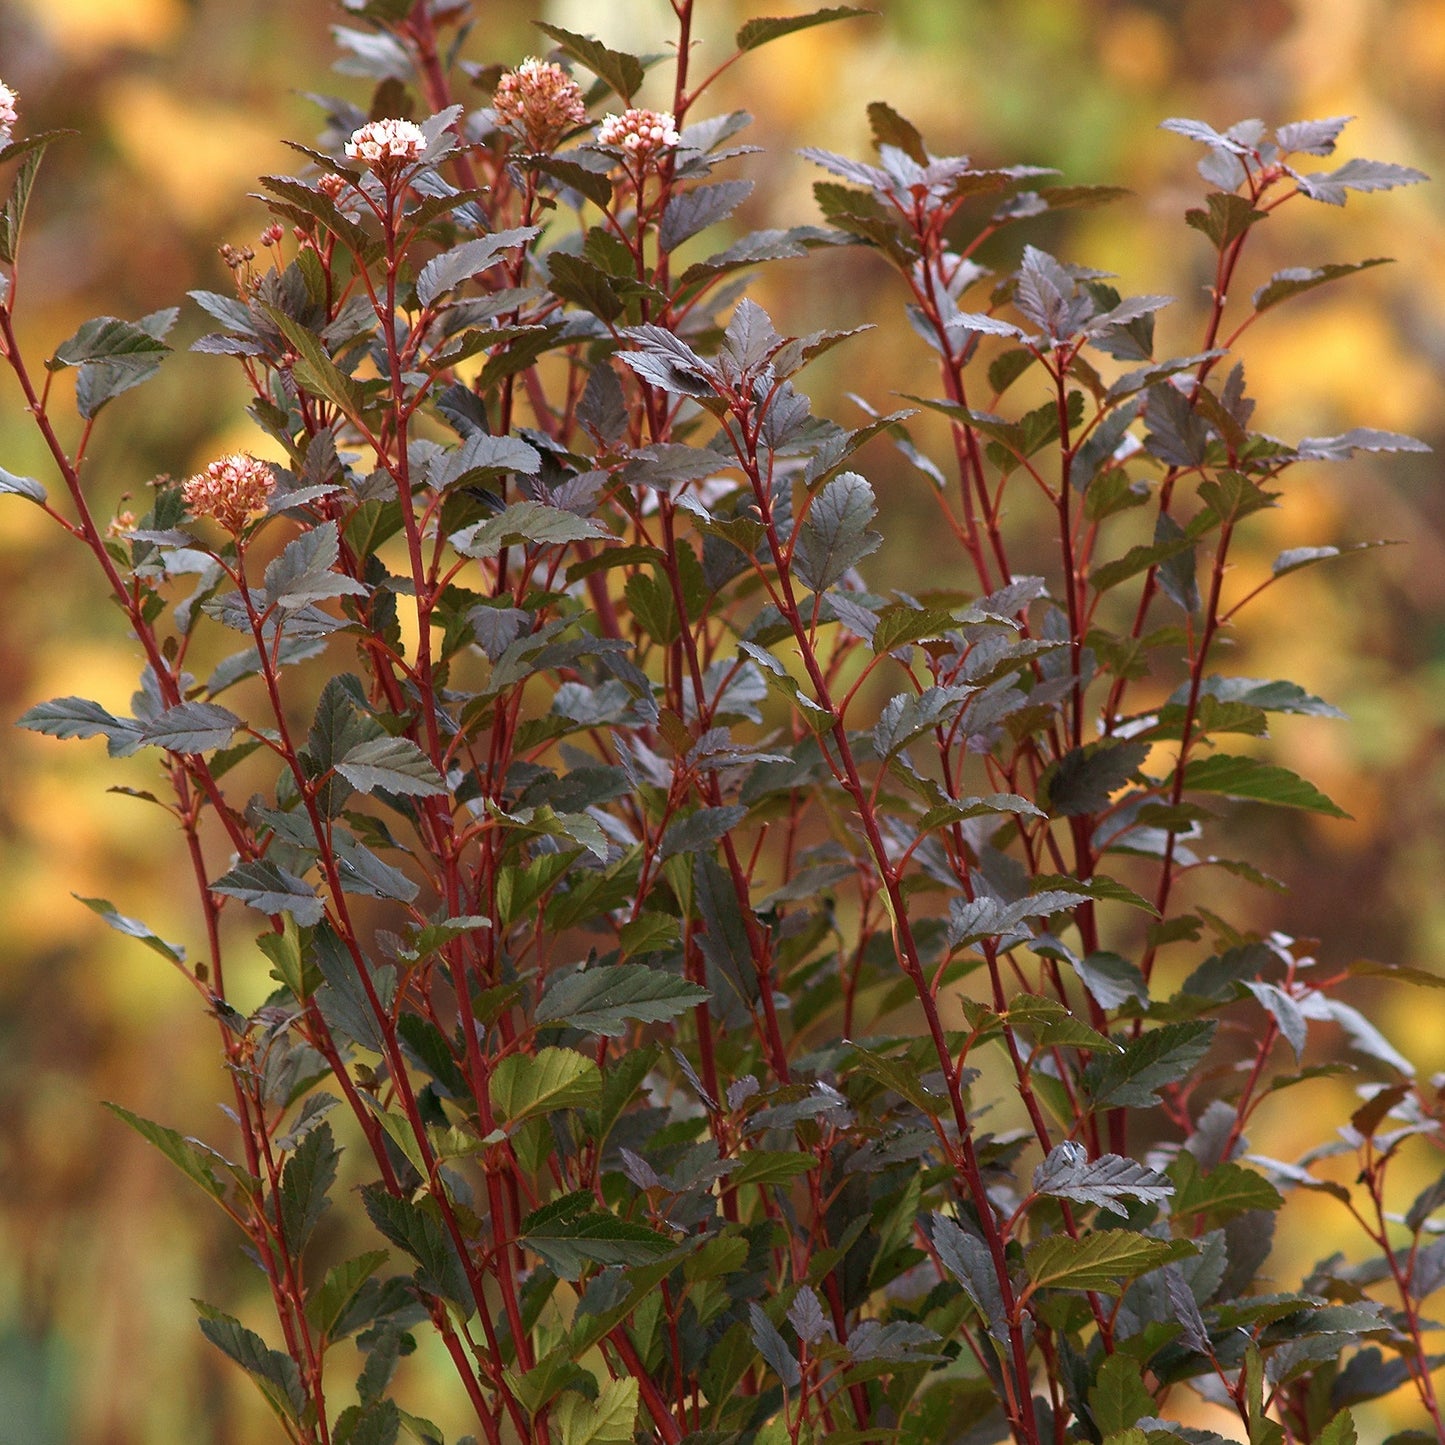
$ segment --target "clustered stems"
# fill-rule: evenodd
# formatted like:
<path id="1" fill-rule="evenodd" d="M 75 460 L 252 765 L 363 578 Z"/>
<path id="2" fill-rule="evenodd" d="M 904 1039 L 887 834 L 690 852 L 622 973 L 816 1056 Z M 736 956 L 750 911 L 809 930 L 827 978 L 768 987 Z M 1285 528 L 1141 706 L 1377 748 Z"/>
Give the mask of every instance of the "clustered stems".
<path id="1" fill-rule="evenodd" d="M 1256 315 L 1341 271 L 1279 272 L 1239 315 L 1247 239 L 1284 200 L 1409 184 L 1419 173 L 1366 161 L 1312 178 L 1289 159 L 1331 153 L 1344 121 L 1170 127 L 1208 147 L 1209 199 L 1188 221 L 1216 251 L 1201 353 L 1156 358 L 1152 318 L 1169 298 L 1131 297 L 1033 247 L 972 311 L 980 248 L 1039 212 L 1103 197 L 930 152 L 907 119 L 871 105 L 878 165 L 813 151 L 826 223 L 691 245 L 743 203 L 748 186 L 713 179 L 746 116 L 695 119 L 699 99 L 744 54 L 848 10 L 744 24 L 732 53 L 693 82 L 694 0 L 675 0 L 669 112 L 639 107 L 643 62 L 551 25 L 554 59 L 524 61 L 469 115 L 449 72 L 468 7 L 425 0 L 364 13 L 409 61 L 424 120 L 370 118 L 307 177 L 267 177 L 266 274 L 249 248 L 224 248 L 237 295 L 196 294 L 225 329 L 197 347 L 238 357 L 279 462 L 234 453 L 103 530 L 80 484 L 95 412 L 158 365 L 165 319 L 91 321 L 53 355 L 41 390 L 15 344 L 13 281 L 0 296 L 0 346 L 70 499 L 54 508 L 38 482 L 0 474 L 91 553 L 148 661 L 135 719 L 75 697 L 32 708 L 24 726 L 161 751 L 201 908 L 203 964 L 113 911 L 110 920 L 168 954 L 216 1014 L 241 1144 L 236 1164 L 126 1112 L 241 1228 L 271 1292 L 283 1350 L 208 1306 L 202 1328 L 255 1379 L 296 1445 L 431 1437 L 394 1372 L 423 1326 L 439 1335 L 474 1428 L 488 1444 L 734 1439 L 789 1445 L 988 1427 L 1022 1445 L 1131 1438 L 1191 1380 L 1232 1402 L 1253 1440 L 1342 1445 L 1355 1425 L 1328 1406 L 1345 1350 L 1367 1339 L 1393 1347 L 1443 1442 L 1419 1298 L 1441 1252 L 1421 1241 L 1445 1182 L 1416 1200 L 1404 1249 L 1384 1200 L 1386 1165 L 1408 1139 L 1440 1144 L 1439 1121 L 1401 1061 L 1291 941 L 1227 924 L 1193 877 L 1204 794 L 1339 811 L 1284 767 L 1221 750 L 1232 733 L 1263 735 L 1269 711 L 1330 712 L 1294 684 L 1219 676 L 1220 640 L 1265 582 L 1228 587 L 1237 532 L 1295 461 L 1421 445 L 1373 431 L 1291 447 L 1251 430 L 1242 368 L 1214 373 Z M 899 412 L 851 431 L 815 415 L 793 378 L 847 332 L 785 337 L 733 281 L 747 266 L 844 243 L 871 246 L 900 273 L 915 327 L 935 351 L 951 473 L 921 457 Z M 1240 1162 L 1273 1089 L 1300 1081 L 1311 1020 L 1337 1023 L 1403 1079 L 1367 1096 L 1346 1134 L 1368 1204 L 1299 1165 Z M 1283 1312 L 1242 1240 L 1284 1203 L 1272 1180 L 1336 1191 L 1379 1252 L 1380 1300 L 1344 1307 L 1361 1289 L 1328 1261 Z M 946 562 L 937 583 L 883 597 L 863 581 L 877 499 L 852 459 L 882 432 L 933 478 Z M 339 1131 L 374 1171 L 351 1221 L 367 1251 L 324 1263 L 315 1231 L 339 1173 Z M 227 989 L 246 906 L 278 988 L 259 1004 Z M 1028 490 L 1052 528 L 1041 577 L 1026 576 L 1008 504 Z M 80 440 L 67 452 L 54 419 L 49 376 L 76 368 Z M 192 640 L 213 625 L 247 644 L 198 682 Z M 592 72 L 621 109 L 594 119 L 570 63 Z M 1001 1097 L 981 1097 L 995 1043 L 1008 1081 Z M 1162 986 L 1196 944 L 1182 989 Z"/>

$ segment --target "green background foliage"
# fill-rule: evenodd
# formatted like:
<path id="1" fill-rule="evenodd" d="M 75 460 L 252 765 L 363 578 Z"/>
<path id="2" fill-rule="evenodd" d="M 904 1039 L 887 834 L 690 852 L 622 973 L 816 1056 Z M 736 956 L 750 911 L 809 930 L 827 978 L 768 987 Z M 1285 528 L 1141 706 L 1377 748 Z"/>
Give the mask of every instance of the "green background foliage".
<path id="1" fill-rule="evenodd" d="M 224 1139 L 212 1036 L 195 1027 L 195 1002 L 145 948 L 110 931 L 68 895 L 112 897 L 167 938 L 186 939 L 196 923 L 163 816 L 106 787 L 150 785 L 146 759 L 115 766 L 97 742 L 64 747 L 8 731 L 0 776 L 0 1169 L 0 1441 L 126 1445 L 187 1439 L 250 1445 L 273 1437 L 269 1417 L 244 1378 L 196 1332 L 188 1299 L 204 1293 L 264 1330 L 266 1306 L 240 1253 L 161 1158 L 97 1105 L 111 1097 L 200 1138 Z M 1177 213 L 1193 194 L 1192 149 L 1155 129 L 1162 117 L 1361 115 L 1351 145 L 1439 174 L 1445 171 L 1445 17 L 1432 0 L 1194 0 L 1173 4 L 1102 0 L 883 0 L 878 18 L 797 35 L 728 77 L 709 109 L 749 108 L 766 149 L 740 171 L 758 182 L 745 219 L 756 227 L 814 220 L 813 171 L 793 154 L 802 145 L 866 154 L 866 102 L 884 98 L 907 112 L 939 150 L 1060 168 L 1067 183 L 1127 184 L 1141 198 L 1044 222 L 1030 240 L 1184 301 L 1160 322 L 1168 351 L 1198 314 L 1208 252 L 1179 245 Z M 1355 816 L 1352 824 L 1300 812 L 1237 820 L 1291 891 L 1237 899 L 1257 923 L 1320 936 L 1328 963 L 1367 955 L 1432 969 L 1445 941 L 1445 782 L 1436 741 L 1445 718 L 1445 513 L 1437 483 L 1445 322 L 1445 211 L 1437 184 L 1336 213 L 1295 207 L 1288 248 L 1262 238 L 1248 286 L 1282 265 L 1396 254 L 1403 259 L 1253 332 L 1245 347 L 1252 390 L 1280 434 L 1322 436 L 1366 424 L 1422 435 L 1438 454 L 1297 470 L 1282 535 L 1256 530 L 1261 555 L 1296 542 L 1394 537 L 1409 544 L 1304 575 L 1256 609 L 1233 672 L 1295 678 L 1351 715 L 1348 729 L 1282 718 L 1278 752 Z M 287 168 L 281 136 L 310 137 L 318 119 L 302 90 L 366 97 L 368 81 L 330 74 L 332 7 L 293 0 L 20 0 L 0 12 L 0 63 L 31 129 L 73 127 L 80 136 L 51 150 L 32 225 L 24 325 L 38 354 L 96 312 L 134 317 L 177 302 L 187 287 L 228 288 L 216 244 L 254 244 L 264 213 L 244 196 L 259 174 Z M 18 504 L 0 527 L 0 718 L 8 722 L 34 700 L 79 690 L 122 711 L 136 671 L 114 610 L 97 608 L 78 553 Z M 89 472 L 103 513 L 145 495 L 148 482 L 256 440 L 228 369 L 183 357 L 109 415 Z M 892 308 L 878 258 L 850 249 L 817 255 L 766 273 L 756 293 L 784 332 L 853 325 Z M 531 20 L 593 30 L 621 49 L 654 49 L 667 11 L 661 0 L 539 5 L 483 0 L 487 55 L 516 60 L 543 47 Z M 808 380 L 819 413 L 855 419 L 845 394 L 931 393 L 925 353 L 893 324 L 861 355 L 844 347 L 819 363 Z M 940 567 L 924 480 L 880 446 L 865 467 L 890 519 L 875 578 L 903 586 Z M 1292 1158 L 1354 1101 L 1324 1080 L 1295 1092 L 1254 1141 L 1259 1152 Z M 1445 1041 L 1429 1007 L 1355 993 L 1427 1072 L 1445 1067 Z M 17 472 L 43 467 L 9 383 L 0 388 L 0 453 Z M 789 6 L 710 4 L 701 41 L 731 34 L 741 20 Z M 1328 1250 L 1309 1232 L 1287 1261 L 1301 1269 Z M 423 1357 L 408 1366 L 449 1386 L 449 1365 Z M 182 316 L 180 346 L 204 329 L 193 310 Z M 238 987 L 265 994 L 265 960 Z"/>

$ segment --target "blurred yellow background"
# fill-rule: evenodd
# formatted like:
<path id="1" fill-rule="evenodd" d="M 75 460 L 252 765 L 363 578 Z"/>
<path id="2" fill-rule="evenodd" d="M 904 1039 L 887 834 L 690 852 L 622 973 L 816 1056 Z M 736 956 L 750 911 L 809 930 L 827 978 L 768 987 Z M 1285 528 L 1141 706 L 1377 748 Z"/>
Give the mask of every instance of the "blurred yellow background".
<path id="1" fill-rule="evenodd" d="M 0 918 L 0 1445 L 246 1445 L 278 1438 L 250 1384 L 199 1337 L 189 1299 L 202 1294 L 266 1328 L 252 1273 L 223 1218 L 97 1103 L 106 1097 L 225 1147 L 228 1127 L 213 1101 L 225 1094 L 210 1024 L 156 956 L 113 933 L 69 895 L 105 896 L 167 938 L 192 942 L 197 923 L 163 813 L 105 788 L 151 781 L 146 760 L 110 763 L 101 742 L 59 743 L 7 727 L 31 703 L 71 691 L 123 706 L 140 662 L 79 554 L 22 501 L 0 498 Z M 867 155 L 866 103 L 882 98 L 916 122 L 935 152 L 1059 167 L 1067 182 L 1125 183 L 1135 198 L 1018 233 L 1074 261 L 1118 272 L 1128 292 L 1170 292 L 1183 302 L 1160 325 L 1167 344 L 1193 351 L 1206 245 L 1179 220 L 1199 192 L 1195 145 L 1156 129 L 1165 116 L 1194 115 L 1215 125 L 1357 114 L 1340 151 L 1445 172 L 1445 0 L 878 0 L 878 17 L 794 35 L 732 69 L 702 112 L 748 108 L 767 152 L 738 164 L 759 185 L 749 218 L 760 226 L 816 220 L 802 144 Z M 0 77 L 20 93 L 24 129 L 71 127 L 79 134 L 49 151 L 32 208 L 18 307 L 26 346 L 39 358 L 94 313 L 132 317 L 180 301 L 187 287 L 229 288 L 217 244 L 254 244 L 265 214 L 246 194 L 259 174 L 293 168 L 282 137 L 311 141 L 320 115 L 301 92 L 340 94 L 366 105 L 368 82 L 333 72 L 329 26 L 347 17 L 323 0 L 10 0 L 0 7 Z M 1298 469 L 1258 545 L 1264 562 L 1277 547 L 1389 537 L 1407 544 L 1308 572 L 1270 593 L 1241 642 L 1240 672 L 1294 678 L 1345 709 L 1349 724 L 1287 719 L 1277 734 L 1281 756 L 1354 813 L 1356 821 L 1245 818 L 1244 845 L 1293 886 L 1284 897 L 1240 895 L 1255 924 L 1319 938 L 1328 963 L 1367 955 L 1435 970 L 1445 939 L 1445 520 L 1437 454 Z M 1398 261 L 1272 314 L 1243 343 L 1262 428 L 1289 439 L 1371 424 L 1445 443 L 1445 194 L 1439 185 L 1350 200 L 1344 212 L 1297 202 L 1263 230 L 1243 283 L 1252 290 L 1277 268 L 1392 254 Z M 850 390 L 886 407 L 892 393 L 935 389 L 922 348 L 898 321 L 899 290 L 873 256 L 846 250 L 779 267 L 758 289 L 783 330 L 888 319 L 866 350 L 836 350 L 811 380 L 819 411 L 851 420 Z M 88 477 L 103 514 L 159 473 L 185 474 L 225 449 L 254 442 L 237 380 L 223 360 L 179 354 L 153 383 L 113 404 L 102 420 Z M 595 32 L 614 47 L 661 51 L 671 34 L 666 0 L 479 0 L 470 56 L 513 63 L 542 47 L 533 18 Z M 880 449 L 870 467 L 886 511 L 881 576 L 914 584 L 934 531 L 923 479 Z M 1353 994 L 1427 1074 L 1445 1068 L 1445 1011 L 1428 995 Z M 1266 1117 L 1261 1151 L 1291 1157 L 1340 1098 L 1306 1087 Z M 52 482 L 9 378 L 0 387 L 0 465 Z M 743 18 L 812 7 L 704 0 L 701 67 Z M 1331 1204 L 1285 1242 L 1279 1280 L 1333 1248 Z M 183 311 L 181 347 L 206 327 Z"/>

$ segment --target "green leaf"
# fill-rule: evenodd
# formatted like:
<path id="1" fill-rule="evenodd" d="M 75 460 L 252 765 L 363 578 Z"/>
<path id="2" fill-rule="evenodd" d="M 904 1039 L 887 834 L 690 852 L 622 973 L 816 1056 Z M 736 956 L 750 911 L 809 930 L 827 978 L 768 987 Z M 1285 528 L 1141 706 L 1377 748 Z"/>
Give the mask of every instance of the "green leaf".
<path id="1" fill-rule="evenodd" d="M 141 941 L 170 962 L 181 963 L 185 960 L 185 950 L 181 945 L 169 943 L 158 936 L 145 924 L 135 919 L 121 914 L 108 900 L 71 894 L 102 918 L 115 930 Z"/>
<path id="2" fill-rule="evenodd" d="M 339 1155 L 329 1123 L 324 1122 L 309 1131 L 286 1162 L 280 1182 L 280 1209 L 288 1251 L 294 1259 L 303 1250 L 320 1218 L 330 1203 L 328 1193 L 335 1180 Z"/>
<path id="3" fill-rule="evenodd" d="M 1126 1107 L 1149 1108 L 1159 1103 L 1156 1091 L 1187 1076 L 1207 1054 L 1216 1025 L 1212 1020 L 1192 1020 L 1165 1024 L 1134 1039 L 1122 1040 L 1123 1053 L 1095 1058 L 1086 1070 L 1085 1079 L 1095 1109 Z"/>
<path id="4" fill-rule="evenodd" d="M 230 1316 L 199 1301 L 194 1302 L 202 1317 L 199 1322 L 202 1334 L 250 1374 L 277 1415 L 291 1422 L 299 1421 L 308 1404 L 298 1365 L 289 1355 L 269 1348 L 261 1337 Z"/>
<path id="5" fill-rule="evenodd" d="M 587 1206 L 592 1200 L 590 1194 L 565 1196 L 531 1214 L 521 1225 L 521 1242 L 536 1253 L 562 1279 L 577 1280 L 589 1265 L 630 1267 L 647 1264 L 674 1251 L 674 1241 L 646 1227 Z"/>
<path id="6" fill-rule="evenodd" d="M 597 1104 L 602 1088 L 601 1072 L 593 1060 L 571 1049 L 546 1046 L 534 1056 L 514 1053 L 501 1060 L 491 1075 L 490 1091 L 493 1107 L 500 1116 L 513 1124 L 533 1116 L 572 1107 L 587 1107 Z"/>
<path id="7" fill-rule="evenodd" d="M 559 1395 L 550 1409 L 551 1430 L 560 1435 L 561 1445 L 632 1445 L 639 1407 L 639 1382 L 632 1377 L 609 1381 L 603 1386 L 594 1403 L 575 1391 L 567 1391 Z"/>
<path id="8" fill-rule="evenodd" d="M 1255 291 L 1253 301 L 1256 311 L 1261 312 L 1287 299 L 1344 276 L 1391 262 L 1391 258 L 1376 257 L 1353 263 L 1334 263 L 1314 268 L 1287 268 L 1275 273 L 1266 284 Z"/>
<path id="9" fill-rule="evenodd" d="M 555 25 L 537 22 L 538 28 L 555 41 L 560 49 L 578 61 L 607 85 L 625 101 L 629 103 L 643 82 L 645 72 L 642 62 L 632 55 L 610 49 L 594 38 L 564 29 Z"/>
<path id="10" fill-rule="evenodd" d="M 528 242 L 540 233 L 540 227 L 530 226 L 489 233 L 486 237 L 463 242 L 428 261 L 417 278 L 416 287 L 417 298 L 423 306 L 431 306 L 435 300 L 498 262 L 502 251 Z"/>
<path id="11" fill-rule="evenodd" d="M 857 1071 L 878 1081 L 929 1116 L 940 1116 L 949 1109 L 949 1100 L 946 1094 L 931 1092 L 923 1086 L 917 1069 L 910 1064 L 893 1060 L 854 1043 L 852 1058 Z"/>
<path id="12" fill-rule="evenodd" d="M 807 28 L 844 19 L 876 14 L 878 12 L 851 6 L 832 6 L 799 16 L 772 18 L 760 17 L 748 21 L 736 32 L 735 43 L 739 52 L 751 50 L 791 33 Z"/>
<path id="13" fill-rule="evenodd" d="M 1089 1232 L 1076 1240 L 1061 1234 L 1048 1237 L 1025 1250 L 1025 1264 L 1034 1290 L 1048 1288 L 1090 1290 L 1121 1295 L 1126 1282 L 1171 1262 L 1197 1253 L 1196 1246 L 1184 1240 L 1158 1240 L 1130 1230 L 1118 1229 Z"/>
<path id="14" fill-rule="evenodd" d="M 172 349 L 145 329 L 144 325 L 109 316 L 101 316 L 85 322 L 76 333 L 60 346 L 45 366 L 52 371 L 93 363 L 103 362 L 135 371 L 153 372 L 160 359 Z M 173 313 L 155 313 L 170 316 L 172 322 L 176 317 Z"/>
<path id="15" fill-rule="evenodd" d="M 330 1337 L 365 1283 L 390 1257 L 385 1249 L 366 1252 L 329 1270 L 323 1280 L 309 1292 L 306 1303 L 306 1315 L 313 1328 L 323 1335 Z"/>
<path id="16" fill-rule="evenodd" d="M 1241 1214 L 1258 1210 L 1275 1211 L 1282 1207 L 1284 1201 L 1278 1190 L 1260 1173 L 1233 1162 L 1220 1163 L 1207 1173 L 1201 1173 L 1197 1160 L 1186 1151 L 1181 1151 L 1169 1169 L 1177 1185 L 1170 1212 L 1178 1218 L 1201 1214 L 1212 1225 Z"/>
<path id="17" fill-rule="evenodd" d="M 157 746 L 176 753 L 200 753 L 225 746 L 237 729 L 245 726 L 242 719 L 221 705 L 202 702 L 184 702 L 164 711 L 141 728 L 138 739 L 140 746 Z"/>
<path id="18" fill-rule="evenodd" d="M 352 746 L 335 765 L 335 770 L 360 792 L 369 793 L 378 787 L 393 793 L 420 796 L 446 796 L 448 787 L 417 744 L 406 738 L 385 736 L 366 740 Z"/>
<path id="19" fill-rule="evenodd" d="M 1112 795 L 1127 785 L 1148 754 L 1149 743 L 1138 741 L 1117 743 L 1105 741 L 1070 750 L 1044 773 L 1039 784 L 1040 801 L 1052 816 L 1077 816 L 1104 811 Z"/>
<path id="20" fill-rule="evenodd" d="M 217 1175 L 217 1166 L 229 1170 L 232 1166 L 213 1150 L 193 1139 L 182 1136 L 176 1131 L 144 1118 L 113 1102 L 105 1101 L 104 1106 L 154 1146 L 205 1192 L 218 1201 L 225 1197 L 227 1187 Z"/>
<path id="21" fill-rule="evenodd" d="M 1286 549 L 1276 557 L 1272 566 L 1273 576 L 1279 577 L 1317 563 L 1380 546 L 1393 545 L 1385 541 L 1368 541 L 1339 546 L 1331 545 Z"/>
<path id="22" fill-rule="evenodd" d="M 1311 784 L 1284 767 L 1241 756 L 1215 754 L 1191 761 L 1185 769 L 1185 787 L 1190 790 L 1219 793 L 1231 797 L 1299 808 L 1343 819 L 1350 816 Z"/>
<path id="23" fill-rule="evenodd" d="M 261 859 L 239 864 L 209 886 L 212 891 L 236 898 L 263 913 L 270 915 L 289 913 L 301 927 L 309 927 L 319 923 L 324 915 L 324 903 L 311 885 L 268 860 Z"/>
<path id="24" fill-rule="evenodd" d="M 1144 1384 L 1139 1361 L 1121 1352 L 1105 1357 L 1089 1390 L 1089 1408 L 1096 1429 L 1108 1436 L 1128 1430 L 1140 1419 L 1155 1414 L 1155 1400 Z M 1138 1445 L 1146 1445 L 1142 1432 L 1133 1432 L 1142 1436 Z"/>
<path id="25" fill-rule="evenodd" d="M 1257 222 L 1267 219 L 1267 213 L 1255 209 L 1245 197 L 1233 193 L 1216 191 L 1206 197 L 1207 209 L 1191 209 L 1186 212 L 1186 224 L 1206 235 L 1218 250 L 1222 250 L 1240 237 Z"/>
<path id="26" fill-rule="evenodd" d="M 440 1211 L 434 1199 L 427 1197 L 418 1202 L 393 1196 L 380 1184 L 363 1186 L 361 1192 L 366 1213 L 383 1236 L 416 1259 L 421 1267 L 419 1282 L 428 1292 L 439 1295 L 468 1311 L 472 1306 L 471 1294 L 465 1271 L 440 1216 Z"/>
<path id="27" fill-rule="evenodd" d="M 582 969 L 549 983 L 535 1012 L 537 1024 L 562 1023 L 574 1028 L 611 1037 L 624 1037 L 630 1022 L 662 1022 L 676 1017 L 711 997 L 708 990 L 668 972 L 632 962 Z"/>
<path id="28" fill-rule="evenodd" d="M 21 234 L 31 192 L 45 150 L 50 142 L 61 135 L 75 132 L 58 130 L 34 134 L 17 140 L 0 150 L 0 165 L 20 160 L 9 194 L 0 212 L 0 262 L 13 266 L 18 254 Z"/>
<path id="29" fill-rule="evenodd" d="M 496 555 L 505 547 L 521 545 L 542 547 L 564 545 L 587 540 L 611 540 L 612 534 L 602 523 L 543 503 L 522 500 L 509 506 L 496 516 L 458 532 L 450 540 L 461 555 L 474 558 L 488 558 Z"/>
<path id="30" fill-rule="evenodd" d="M 266 314 L 285 337 L 299 357 L 293 368 L 293 373 L 299 385 L 331 402 L 350 418 L 358 417 L 364 411 L 365 397 L 356 381 L 343 373 L 329 355 L 318 337 L 306 327 L 277 307 L 264 302 L 258 302 Z"/>
<path id="31" fill-rule="evenodd" d="M 349 595 L 367 596 L 369 590 L 363 583 L 334 570 L 339 557 L 339 538 L 336 521 L 327 521 L 308 528 L 288 544 L 281 553 L 267 565 L 264 578 L 267 605 L 293 610 L 314 601 Z"/>

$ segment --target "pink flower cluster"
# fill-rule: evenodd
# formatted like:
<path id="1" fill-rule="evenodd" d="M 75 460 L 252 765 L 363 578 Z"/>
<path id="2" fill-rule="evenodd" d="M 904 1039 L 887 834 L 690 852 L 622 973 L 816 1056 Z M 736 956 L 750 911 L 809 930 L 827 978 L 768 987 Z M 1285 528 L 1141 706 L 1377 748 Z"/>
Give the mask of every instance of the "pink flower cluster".
<path id="1" fill-rule="evenodd" d="M 211 517 L 233 535 L 239 534 L 250 514 L 264 510 L 268 499 L 276 484 L 271 466 L 245 453 L 234 453 L 210 463 L 204 471 L 193 476 L 183 483 L 182 491 L 185 502 L 193 514 Z"/>
<path id="2" fill-rule="evenodd" d="M 493 95 L 493 107 L 503 127 L 522 138 L 534 152 L 550 151 L 566 132 L 586 120 L 586 111 L 580 88 L 570 75 L 555 63 L 528 58 L 515 70 L 503 75 Z"/>
<path id="3" fill-rule="evenodd" d="M 620 148 L 642 168 L 653 161 L 660 152 L 679 143 L 680 137 L 672 113 L 630 107 L 622 115 L 610 114 L 604 117 L 598 132 L 599 144 Z"/>
<path id="4" fill-rule="evenodd" d="M 426 149 L 426 138 L 421 128 L 408 120 L 388 118 L 370 122 L 354 132 L 345 146 L 345 155 L 361 161 L 374 170 L 391 169 L 398 165 L 418 159 Z"/>
<path id="5" fill-rule="evenodd" d="M 12 138 L 13 128 L 18 120 L 17 95 L 10 87 L 0 81 L 0 146 L 8 145 Z"/>

